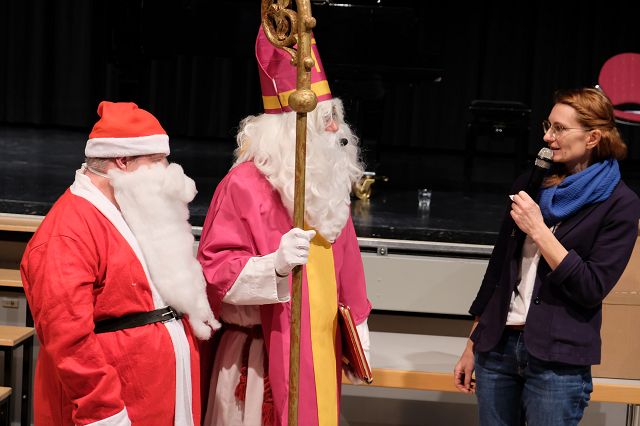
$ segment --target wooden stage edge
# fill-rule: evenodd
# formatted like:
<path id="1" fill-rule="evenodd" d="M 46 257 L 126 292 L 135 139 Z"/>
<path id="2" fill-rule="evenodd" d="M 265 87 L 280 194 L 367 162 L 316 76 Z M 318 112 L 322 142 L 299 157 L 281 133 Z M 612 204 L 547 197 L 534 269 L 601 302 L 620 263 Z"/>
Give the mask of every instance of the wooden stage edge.
<path id="1" fill-rule="evenodd" d="M 44 217 L 42 216 L 4 213 L 0 213 L 0 231 L 5 231 L 26 232 L 31 233 L 35 232 L 42 221 Z"/>

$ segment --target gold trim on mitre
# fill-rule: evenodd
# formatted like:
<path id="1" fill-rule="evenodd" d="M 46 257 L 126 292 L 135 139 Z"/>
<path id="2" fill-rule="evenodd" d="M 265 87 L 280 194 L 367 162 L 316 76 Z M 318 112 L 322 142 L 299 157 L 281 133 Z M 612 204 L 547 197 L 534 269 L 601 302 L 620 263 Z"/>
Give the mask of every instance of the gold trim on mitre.
<path id="1" fill-rule="evenodd" d="M 288 97 L 297 89 L 293 89 L 288 91 L 280 93 L 276 96 L 262 96 L 264 108 L 267 110 L 279 109 L 282 107 L 288 107 Z M 311 84 L 311 89 L 318 97 L 332 93 L 331 92 L 327 80 L 323 80 Z"/>

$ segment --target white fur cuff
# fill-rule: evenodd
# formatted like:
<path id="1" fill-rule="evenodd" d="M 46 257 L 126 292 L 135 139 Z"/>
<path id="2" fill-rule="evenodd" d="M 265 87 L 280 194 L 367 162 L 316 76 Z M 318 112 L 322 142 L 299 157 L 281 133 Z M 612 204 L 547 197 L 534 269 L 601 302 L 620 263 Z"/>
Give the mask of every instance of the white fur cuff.
<path id="1" fill-rule="evenodd" d="M 279 303 L 286 302 L 290 299 L 289 286 L 289 280 L 288 276 L 283 278 L 276 278 L 274 262 L 275 252 L 261 257 L 251 257 L 224 298 L 222 302 L 238 305 L 258 305 Z"/>
<path id="2" fill-rule="evenodd" d="M 131 422 L 128 416 L 126 406 L 122 411 L 116 414 L 109 417 L 87 425 L 88 426 L 131 426 Z"/>

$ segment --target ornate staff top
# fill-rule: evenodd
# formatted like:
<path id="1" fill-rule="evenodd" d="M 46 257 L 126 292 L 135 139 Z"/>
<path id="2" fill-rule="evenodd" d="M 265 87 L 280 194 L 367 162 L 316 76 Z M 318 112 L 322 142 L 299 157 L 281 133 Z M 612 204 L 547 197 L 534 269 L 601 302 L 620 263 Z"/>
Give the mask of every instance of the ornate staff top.
<path id="1" fill-rule="evenodd" d="M 300 113 L 307 113 L 313 111 L 317 104 L 317 98 L 315 94 L 310 88 L 311 80 L 310 73 L 315 64 L 314 60 L 311 54 L 311 31 L 316 25 L 316 20 L 311 15 L 311 9 L 309 0 L 296 0 L 296 6 L 297 12 L 290 8 L 290 0 L 262 0 L 261 7 L 262 26 L 268 40 L 275 46 L 281 48 L 291 55 L 291 64 L 297 67 L 297 78 L 296 91 L 290 95 L 289 102 L 293 110 Z"/>

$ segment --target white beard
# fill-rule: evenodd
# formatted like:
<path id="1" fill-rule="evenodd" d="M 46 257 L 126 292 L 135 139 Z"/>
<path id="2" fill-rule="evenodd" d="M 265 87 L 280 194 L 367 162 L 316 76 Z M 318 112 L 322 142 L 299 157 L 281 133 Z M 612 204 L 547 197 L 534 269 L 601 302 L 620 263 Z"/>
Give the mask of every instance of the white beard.
<path id="1" fill-rule="evenodd" d="M 208 339 L 214 330 L 220 327 L 210 308 L 206 292 L 206 285 L 201 266 L 193 254 L 194 239 L 189 222 L 188 204 L 197 194 L 194 181 L 185 175 L 181 166 L 172 163 L 167 167 L 161 164 L 155 164 L 151 166 L 142 166 L 133 172 L 126 173 L 113 168 L 109 172 L 115 197 L 123 216 L 139 243 L 153 282 L 163 300 L 178 311 L 187 315 L 190 324 L 196 336 L 204 340 Z"/>
<path id="2" fill-rule="evenodd" d="M 316 109 L 308 115 L 308 125 L 305 182 L 305 222 L 315 229 L 328 241 L 334 242 L 340 234 L 350 216 L 350 196 L 353 183 L 359 180 L 363 172 L 363 166 L 359 158 L 358 140 L 349 127 L 342 119 L 342 104 L 337 98 L 319 103 Z M 295 113 L 275 114 L 265 114 L 255 117 L 249 117 L 243 121 L 238 135 L 239 147 L 236 151 L 236 165 L 245 161 L 252 161 L 279 193 L 282 201 L 291 216 L 293 217 L 295 161 Z M 331 107 L 336 108 L 338 115 L 339 131 L 335 133 L 325 131 L 322 117 L 331 111 Z M 340 139 L 348 140 L 347 146 L 341 146 Z"/>

